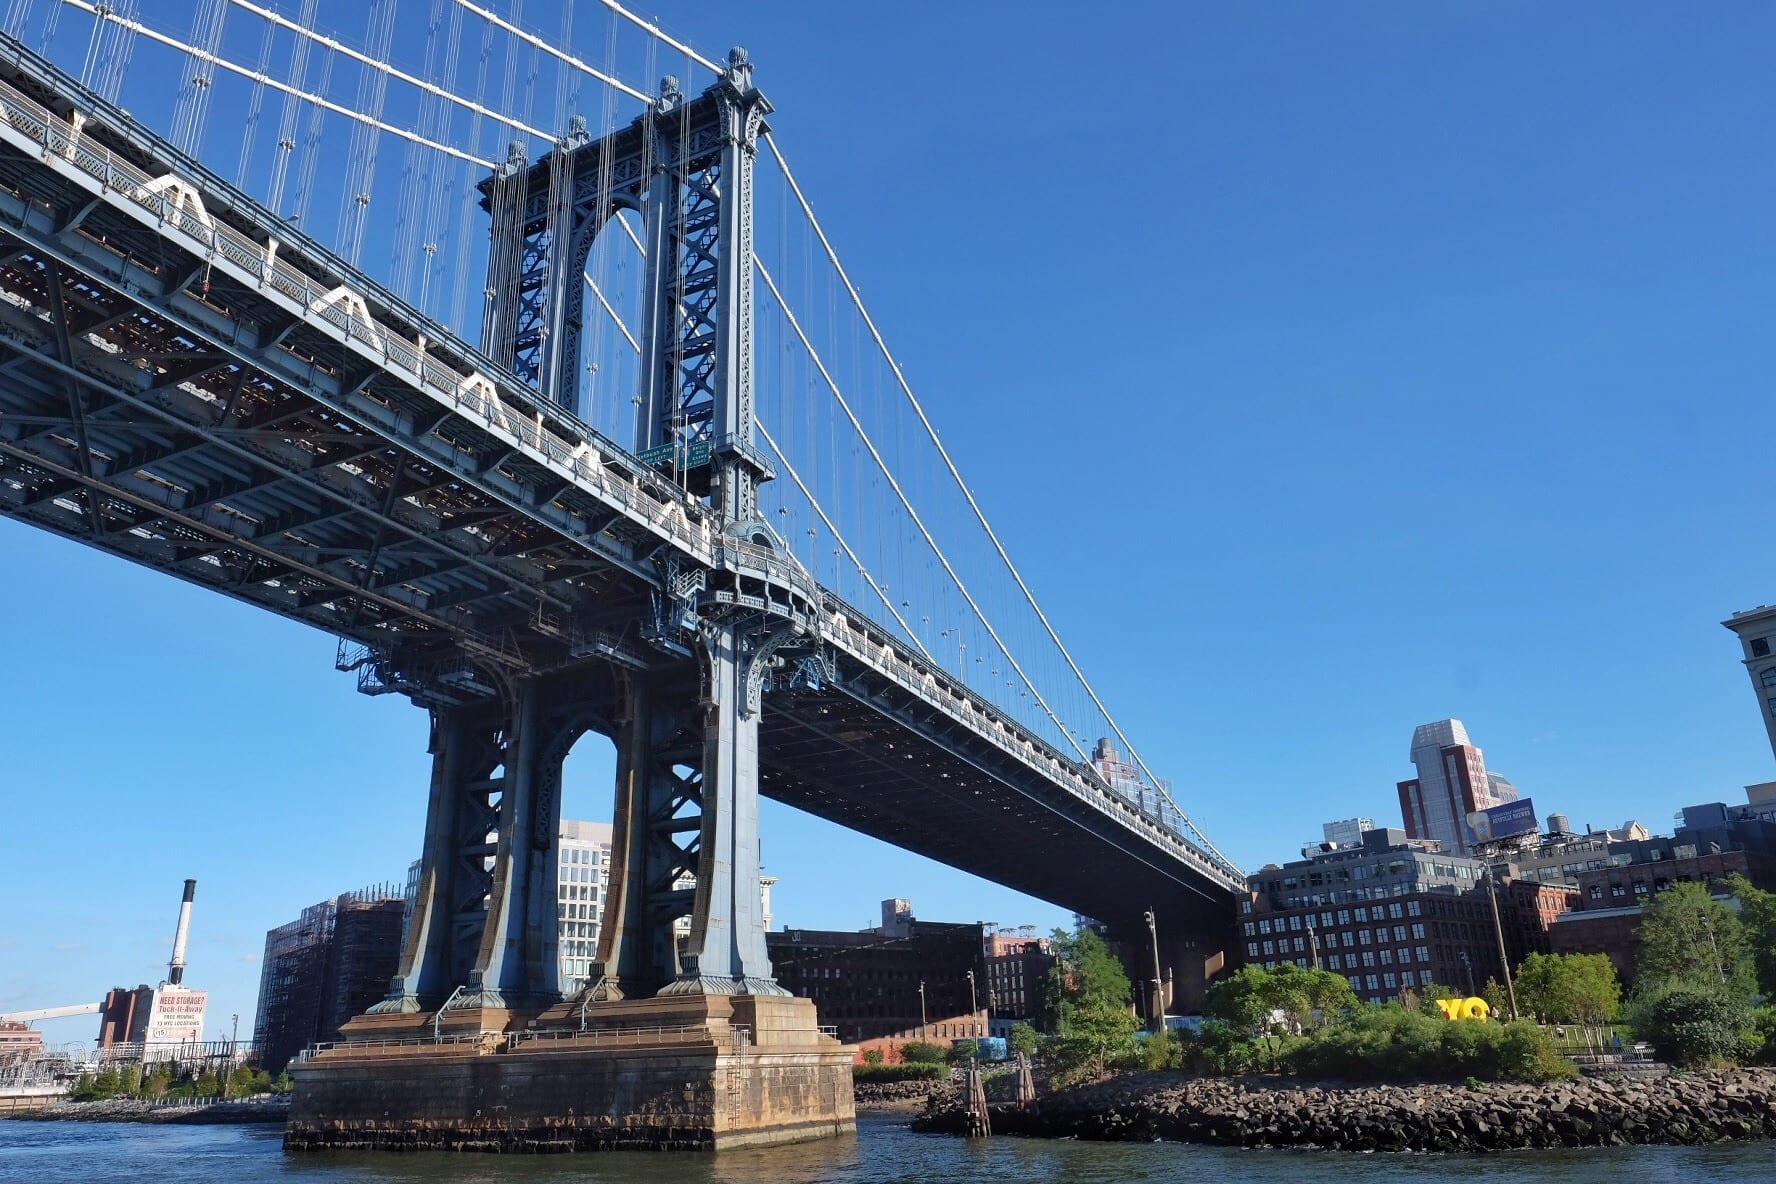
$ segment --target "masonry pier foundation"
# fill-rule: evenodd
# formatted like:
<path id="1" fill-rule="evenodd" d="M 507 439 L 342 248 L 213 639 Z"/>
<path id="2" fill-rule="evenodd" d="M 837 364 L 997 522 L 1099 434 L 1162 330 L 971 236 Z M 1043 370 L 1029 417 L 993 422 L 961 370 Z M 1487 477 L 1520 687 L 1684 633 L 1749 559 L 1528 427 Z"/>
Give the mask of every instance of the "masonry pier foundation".
<path id="1" fill-rule="evenodd" d="M 819 1138 L 856 1129 L 849 1054 L 818 1028 L 812 1002 L 794 997 L 697 995 L 594 1003 L 563 1003 L 533 1017 L 511 1012 L 508 1030 L 481 1030 L 479 1023 L 495 1017 L 479 1008 L 446 1011 L 435 1038 L 431 1013 L 368 1015 L 350 1026 L 350 1041 L 317 1051 L 291 1068 L 296 1087 L 284 1145 L 290 1150 L 351 1149 L 547 1152 L 616 1149 L 709 1150 Z"/>

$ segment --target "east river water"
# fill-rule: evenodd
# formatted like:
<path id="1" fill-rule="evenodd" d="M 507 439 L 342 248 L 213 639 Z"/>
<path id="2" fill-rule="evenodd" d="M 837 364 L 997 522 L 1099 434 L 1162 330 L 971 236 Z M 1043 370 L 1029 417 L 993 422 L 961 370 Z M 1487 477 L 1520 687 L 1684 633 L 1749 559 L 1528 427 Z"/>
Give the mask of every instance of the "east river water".
<path id="1" fill-rule="evenodd" d="M 1306 1151 L 1246 1151 L 1163 1143 L 1115 1144 L 1002 1137 L 975 1141 L 909 1132 L 904 1116 L 865 1114 L 855 1137 L 712 1155 L 625 1153 L 530 1157 L 429 1153 L 414 1155 L 363 1153 L 285 1154 L 277 1126 L 182 1126 L 0 1120 L 0 1182 L 7 1184 L 228 1184 L 267 1181 L 308 1184 L 585 1184 L 888 1184 L 930 1181 L 957 1184 L 1142 1181 L 1157 1184 L 1410 1184 L 1473 1180 L 1493 1184 L 1707 1184 L 1718 1181 L 1776 1181 L 1776 1142 L 1758 1141 L 1695 1147 L 1643 1147 L 1467 1156 L 1370 1154 Z"/>

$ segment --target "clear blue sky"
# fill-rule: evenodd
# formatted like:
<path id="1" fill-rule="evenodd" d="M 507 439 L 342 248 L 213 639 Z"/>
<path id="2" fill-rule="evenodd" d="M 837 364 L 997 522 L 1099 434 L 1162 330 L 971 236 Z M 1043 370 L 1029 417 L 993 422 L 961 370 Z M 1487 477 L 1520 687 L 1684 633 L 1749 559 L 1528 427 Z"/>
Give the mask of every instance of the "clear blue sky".
<path id="1" fill-rule="evenodd" d="M 776 107 L 776 131 L 912 380 L 1069 644 L 1186 809 L 1243 866 L 1290 857 L 1325 819 L 1362 813 L 1393 823 L 1413 725 L 1453 714 L 1524 793 L 1580 823 L 1669 825 L 1673 810 L 1776 776 L 1734 640 L 1717 622 L 1776 595 L 1767 495 L 1776 304 L 1776 97 L 1767 62 L 1776 16 L 1767 5 L 1426 5 L 656 4 L 662 23 L 710 54 L 744 42 Z M 263 931 L 327 895 L 402 874 L 419 842 L 427 768 L 424 714 L 395 699 L 367 700 L 331 668 L 333 640 L 25 528 L 0 522 L 8 856 L 0 870 L 0 1008 L 78 1002 L 162 974 L 182 877 L 200 879 L 189 981 L 213 990 L 212 1030 L 237 1009 L 250 1029 Z M 764 829 L 780 924 L 864 927 L 883 896 L 907 895 L 925 918 L 1058 924 L 1060 911 L 772 806 Z M 608 818 L 608 747 L 588 740 L 570 769 L 569 813 Z M 86 1019 L 54 1034 L 91 1036 Z"/>

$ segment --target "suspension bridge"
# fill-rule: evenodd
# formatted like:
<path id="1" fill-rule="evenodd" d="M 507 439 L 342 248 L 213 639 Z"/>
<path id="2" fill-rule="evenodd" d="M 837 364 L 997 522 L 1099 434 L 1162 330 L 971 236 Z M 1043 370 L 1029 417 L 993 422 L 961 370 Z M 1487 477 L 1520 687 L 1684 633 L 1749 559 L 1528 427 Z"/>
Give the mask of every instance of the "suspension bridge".
<path id="1" fill-rule="evenodd" d="M 399 693 L 430 713 L 432 769 L 418 899 L 398 979 L 358 1035 L 382 1039 L 310 1060 L 297 1144 L 359 1141 L 419 1072 L 460 1130 L 481 1086 L 387 1048 L 504 1054 L 501 1073 L 559 1046 L 500 1033 L 609 1031 L 642 1018 L 708 1051 L 712 1085 L 689 1119 L 610 1099 L 682 1074 L 609 1045 L 572 1046 L 606 1068 L 578 1114 L 622 1112 L 621 1130 L 698 1129 L 704 1145 L 818 1133 L 849 1121 L 836 1053 L 772 980 L 758 908 L 758 794 L 1094 917 L 1133 937 L 1150 907 L 1165 921 L 1165 960 L 1186 995 L 1211 972 L 1244 877 L 1196 828 L 1110 715 L 1007 554 L 869 314 L 767 124 L 772 111 L 744 50 L 712 60 L 614 3 L 562 7 L 556 31 L 464 0 L 431 0 L 409 29 L 395 0 L 371 0 L 360 41 L 327 34 L 317 0 L 286 10 L 242 0 L 198 0 L 188 30 L 157 22 L 132 3 L 12 2 L 0 44 L 0 513 L 329 632 L 365 694 Z M 617 741 L 616 849 L 597 962 L 571 997 L 559 975 L 555 851 L 563 759 L 588 730 Z M 677 70 L 648 91 L 621 78 L 626 60 Z M 622 1145 L 603 1125 L 575 1145 Z"/>

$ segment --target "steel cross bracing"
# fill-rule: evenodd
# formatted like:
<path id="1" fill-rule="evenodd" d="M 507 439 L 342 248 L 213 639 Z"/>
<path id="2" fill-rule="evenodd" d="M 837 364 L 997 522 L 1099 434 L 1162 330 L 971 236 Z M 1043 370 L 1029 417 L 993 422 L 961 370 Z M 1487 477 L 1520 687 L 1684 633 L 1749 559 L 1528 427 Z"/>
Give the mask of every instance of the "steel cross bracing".
<path id="1" fill-rule="evenodd" d="M 531 941 L 514 970 L 488 951 L 538 909 L 542 865 L 486 849 L 489 820 L 500 820 L 500 844 L 542 843 L 560 788 L 547 769 L 585 729 L 617 734 L 674 685 L 757 718 L 756 779 L 765 794 L 1106 920 L 1153 902 L 1202 918 L 1223 916 L 1244 877 L 1131 806 L 1100 779 L 821 587 L 762 532 L 734 531 L 736 502 L 712 505 L 585 427 L 568 409 L 422 316 L 34 55 L 11 43 L 0 71 L 0 512 L 350 639 L 341 656 L 367 691 L 400 691 L 433 710 L 438 849 L 434 935 L 434 956 L 414 961 L 415 992 L 432 998 L 465 980 L 467 930 L 482 926 L 471 973 L 490 1003 L 513 984 L 547 993 L 546 951 Z M 680 245 L 662 252 L 659 340 L 676 340 L 652 431 L 704 431 L 700 296 L 709 248 L 691 179 L 707 172 L 690 151 L 661 170 L 684 216 L 657 224 Z M 709 775 L 669 756 L 699 742 L 701 724 L 674 716 L 636 783 L 632 807 L 647 819 L 641 910 L 684 910 L 670 879 L 707 856 L 708 831 L 687 831 Z M 699 106 L 673 121 L 656 112 L 598 145 L 621 170 L 625 134 L 640 165 L 647 135 L 704 113 Z M 724 689 L 709 689 L 693 655 L 715 635 L 732 639 Z M 717 433 L 715 455 L 752 484 L 769 472 L 749 462 L 750 440 Z M 543 342 L 577 335 L 539 336 L 537 381 L 578 371 Z M 565 325 L 584 286 L 536 308 L 537 323 Z M 558 276 L 563 256 L 542 239 L 529 266 Z M 476 917 L 477 901 L 508 901 L 500 925 Z M 713 836 L 731 847 L 757 841 L 743 831 Z M 515 333 L 500 349 L 513 364 L 523 345 Z M 619 202 L 579 226 L 589 237 Z M 526 219 L 539 188 L 525 182 Z"/>

